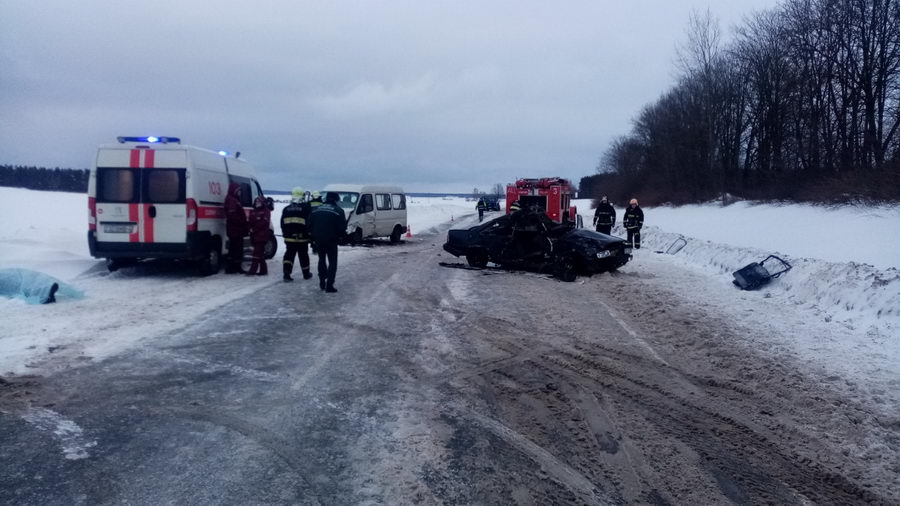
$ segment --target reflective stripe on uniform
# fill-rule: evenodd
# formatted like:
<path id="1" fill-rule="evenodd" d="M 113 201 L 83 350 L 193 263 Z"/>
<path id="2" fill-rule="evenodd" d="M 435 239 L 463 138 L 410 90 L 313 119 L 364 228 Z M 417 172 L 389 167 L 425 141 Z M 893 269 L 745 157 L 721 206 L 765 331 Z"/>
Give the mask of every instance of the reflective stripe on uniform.
<path id="1" fill-rule="evenodd" d="M 299 224 L 304 225 L 307 223 L 306 222 L 305 218 L 299 217 L 285 217 L 282 221 L 286 224 Z"/>

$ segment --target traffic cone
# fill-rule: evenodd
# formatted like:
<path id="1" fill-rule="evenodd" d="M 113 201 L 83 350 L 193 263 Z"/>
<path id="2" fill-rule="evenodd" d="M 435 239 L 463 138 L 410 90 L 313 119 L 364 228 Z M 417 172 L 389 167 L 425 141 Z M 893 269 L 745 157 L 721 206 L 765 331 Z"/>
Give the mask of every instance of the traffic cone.
<path id="1" fill-rule="evenodd" d="M 412 238 L 411 228 L 408 224 L 405 237 L 408 238 Z"/>

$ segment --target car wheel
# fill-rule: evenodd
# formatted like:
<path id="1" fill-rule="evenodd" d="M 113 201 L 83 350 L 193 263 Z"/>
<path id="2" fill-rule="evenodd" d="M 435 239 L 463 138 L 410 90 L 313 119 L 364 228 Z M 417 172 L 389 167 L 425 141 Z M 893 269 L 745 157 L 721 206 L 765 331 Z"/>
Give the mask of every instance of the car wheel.
<path id="1" fill-rule="evenodd" d="M 403 231 L 402 227 L 396 224 L 390 236 L 390 242 L 394 244 L 399 243 L 401 239 Z"/>
<path id="2" fill-rule="evenodd" d="M 273 231 L 270 231 L 269 237 L 265 245 L 264 250 L 264 255 L 265 259 L 271 259 L 276 255 L 278 247 L 278 243 Z"/>
<path id="3" fill-rule="evenodd" d="M 477 268 L 483 268 L 487 266 L 488 260 L 488 256 L 484 251 L 480 250 L 475 250 L 467 253 L 466 255 L 466 259 L 469 266 Z"/>
<path id="4" fill-rule="evenodd" d="M 577 279 L 576 262 L 576 258 L 572 255 L 566 254 L 568 255 L 562 255 L 557 258 L 554 264 L 554 275 L 562 281 L 567 282 L 573 282 Z"/>
<path id="5" fill-rule="evenodd" d="M 218 240 L 214 240 L 208 249 L 203 259 L 200 260 L 199 265 L 199 271 L 201 276 L 210 276 L 218 273 L 221 267 L 221 245 Z"/>

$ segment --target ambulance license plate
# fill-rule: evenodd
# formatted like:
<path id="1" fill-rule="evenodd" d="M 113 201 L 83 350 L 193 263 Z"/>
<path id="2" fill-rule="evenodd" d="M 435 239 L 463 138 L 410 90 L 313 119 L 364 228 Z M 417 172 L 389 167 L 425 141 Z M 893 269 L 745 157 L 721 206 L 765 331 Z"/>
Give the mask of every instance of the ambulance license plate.
<path id="1" fill-rule="evenodd" d="M 105 224 L 103 229 L 105 233 L 123 233 L 128 234 L 132 233 L 133 229 L 133 225 L 129 224 Z"/>

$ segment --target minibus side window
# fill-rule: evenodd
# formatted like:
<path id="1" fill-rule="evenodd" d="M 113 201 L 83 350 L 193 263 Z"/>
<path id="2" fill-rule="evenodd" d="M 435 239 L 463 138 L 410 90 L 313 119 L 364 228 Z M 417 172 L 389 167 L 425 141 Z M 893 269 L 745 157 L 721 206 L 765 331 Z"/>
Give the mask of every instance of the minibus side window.
<path id="1" fill-rule="evenodd" d="M 97 198 L 98 202 L 118 203 L 138 203 L 139 189 L 138 172 L 136 169 L 124 168 L 97 168 Z"/>
<path id="2" fill-rule="evenodd" d="M 391 210 L 391 198 L 390 194 L 376 194 L 375 199 L 376 206 L 378 210 Z"/>
<path id="3" fill-rule="evenodd" d="M 392 194 L 392 202 L 394 210 L 405 210 L 406 208 L 405 194 Z"/>
<path id="4" fill-rule="evenodd" d="M 362 214 L 374 211 L 373 199 L 371 194 L 363 194 L 361 197 L 357 212 L 357 214 Z"/>

